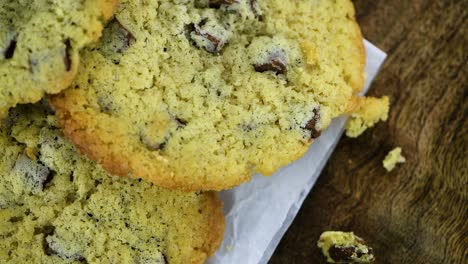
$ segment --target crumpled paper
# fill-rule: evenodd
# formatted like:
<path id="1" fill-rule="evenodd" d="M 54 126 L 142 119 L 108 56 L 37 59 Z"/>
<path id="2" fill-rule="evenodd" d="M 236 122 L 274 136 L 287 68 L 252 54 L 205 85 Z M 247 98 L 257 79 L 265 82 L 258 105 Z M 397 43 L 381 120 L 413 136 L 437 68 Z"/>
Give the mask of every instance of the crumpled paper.
<path id="1" fill-rule="evenodd" d="M 267 263 L 282 237 L 292 222 L 309 192 L 313 186 L 343 133 L 346 117 L 341 117 L 334 120 L 330 127 L 312 145 L 303 158 L 281 169 L 271 177 L 266 177 L 258 175 L 254 176 L 251 181 L 232 190 L 221 192 L 220 196 L 224 204 L 224 210 L 226 218 L 226 227 L 224 240 L 217 253 L 209 260 L 207 264 L 248 264 Z M 371 83 L 385 59 L 386 54 L 368 42 L 364 40 L 367 54 L 366 72 L 367 76 L 364 94 L 368 90 Z"/>

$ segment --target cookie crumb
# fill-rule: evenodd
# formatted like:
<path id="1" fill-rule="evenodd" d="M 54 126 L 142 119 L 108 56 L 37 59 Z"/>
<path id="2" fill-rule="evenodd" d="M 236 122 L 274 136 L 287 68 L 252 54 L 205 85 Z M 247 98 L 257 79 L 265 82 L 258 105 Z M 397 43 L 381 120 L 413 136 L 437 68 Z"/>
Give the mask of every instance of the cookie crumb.
<path id="1" fill-rule="evenodd" d="M 402 156 L 402 151 L 401 147 L 398 147 L 389 152 L 383 161 L 383 165 L 385 169 L 389 172 L 393 170 L 398 163 L 402 163 L 406 162 L 406 160 L 404 156 Z"/>
<path id="2" fill-rule="evenodd" d="M 351 111 L 350 118 L 346 125 L 346 134 L 348 137 L 355 138 L 359 136 L 367 129 L 374 126 L 377 122 L 381 121 L 385 121 L 388 119 L 389 105 L 389 98 L 385 96 L 381 98 L 366 97 L 356 98 L 353 109 Z"/>
<path id="3" fill-rule="evenodd" d="M 321 235 L 317 245 L 322 251 L 323 255 L 327 258 L 327 263 L 369 263 L 374 261 L 375 259 L 372 248 L 367 246 L 365 241 L 361 238 L 357 236 L 352 232 L 330 231 L 326 231 Z"/>

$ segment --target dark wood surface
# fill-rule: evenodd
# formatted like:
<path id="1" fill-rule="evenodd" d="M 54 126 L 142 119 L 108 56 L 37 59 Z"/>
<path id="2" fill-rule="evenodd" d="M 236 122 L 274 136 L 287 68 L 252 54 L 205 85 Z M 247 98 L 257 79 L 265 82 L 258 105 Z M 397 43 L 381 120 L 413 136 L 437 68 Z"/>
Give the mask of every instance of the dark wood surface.
<path id="1" fill-rule="evenodd" d="M 356 140 L 343 137 L 315 186 L 304 203 L 300 212 L 271 259 L 271 263 L 325 263 L 315 244 L 323 230 L 353 231 L 367 240 L 376 252 L 376 263 L 468 263 L 468 62 L 468 0 L 355 0 L 357 17 L 365 37 L 388 53 L 389 57 L 373 85 L 370 94 L 376 96 L 387 95 L 391 96 L 391 112 L 388 122 L 379 124 Z M 397 146 L 401 146 L 408 162 L 387 174 L 382 166 L 382 161 L 388 151 Z"/>

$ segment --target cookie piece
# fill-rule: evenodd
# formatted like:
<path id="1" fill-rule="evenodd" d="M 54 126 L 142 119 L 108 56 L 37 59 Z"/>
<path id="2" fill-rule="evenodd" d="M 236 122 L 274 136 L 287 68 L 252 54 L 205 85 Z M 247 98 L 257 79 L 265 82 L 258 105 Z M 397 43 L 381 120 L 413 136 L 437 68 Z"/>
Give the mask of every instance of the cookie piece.
<path id="1" fill-rule="evenodd" d="M 114 19 L 108 24 L 98 45 L 83 52 L 83 61 L 80 73 L 70 89 L 52 99 L 66 134 L 80 150 L 113 174 L 128 177 L 141 177 L 164 187 L 188 190 L 218 190 L 230 188 L 248 180 L 254 172 L 270 176 L 279 168 L 301 157 L 313 141 L 334 117 L 346 112 L 353 94 L 361 90 L 363 82 L 364 50 L 360 31 L 354 19 L 353 4 L 348 0 L 329 1 L 258 0 L 212 1 L 145 1 L 121 0 Z"/>
<path id="2" fill-rule="evenodd" d="M 381 121 L 385 121 L 388 119 L 389 105 L 389 99 L 386 95 L 381 98 L 365 97 L 358 97 L 354 99 L 351 104 L 355 108 L 350 111 L 350 118 L 346 125 L 346 135 L 349 137 L 355 138 L 361 135 L 365 130 L 374 126 L 377 122 Z"/>
<path id="3" fill-rule="evenodd" d="M 405 157 L 402 155 L 402 151 L 401 147 L 398 147 L 389 152 L 383 161 L 383 165 L 385 169 L 389 172 L 393 170 L 397 164 L 401 163 L 405 163 L 406 161 Z"/>
<path id="4" fill-rule="evenodd" d="M 5 116 L 9 108 L 13 107 L 17 104 L 36 102 L 46 93 L 57 93 L 68 87 L 77 71 L 79 62 L 79 51 L 86 45 L 96 40 L 100 37 L 104 21 L 110 17 L 116 7 L 116 0 L 55 1 L 37 0 L 29 1 L 0 1 L 0 118 Z"/>
<path id="5" fill-rule="evenodd" d="M 47 116 L 47 110 L 41 106 L 23 105 L 11 111 L 11 115 L 0 124 L 0 258 L 2 263 L 27 263 L 33 260 L 37 263 L 203 263 L 209 255 L 212 255 L 222 240 L 224 225 L 224 217 L 221 210 L 221 204 L 215 193 L 169 191 L 142 180 L 110 176 L 98 165 L 77 153 L 73 145 L 64 138 L 62 133 L 56 126 L 55 116 Z"/>
<path id="6" fill-rule="evenodd" d="M 327 259 L 327 263 L 369 263 L 374 261 L 375 259 L 372 248 L 368 247 L 363 239 L 357 236 L 352 232 L 330 231 L 326 231 L 321 235 L 317 245 L 321 248 L 322 252 Z"/>

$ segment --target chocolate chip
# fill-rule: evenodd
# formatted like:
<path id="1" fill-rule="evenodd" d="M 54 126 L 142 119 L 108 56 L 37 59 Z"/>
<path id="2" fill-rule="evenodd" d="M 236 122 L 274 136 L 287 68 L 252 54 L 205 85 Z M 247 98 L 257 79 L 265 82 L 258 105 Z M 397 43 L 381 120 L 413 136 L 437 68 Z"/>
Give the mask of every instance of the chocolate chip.
<path id="1" fill-rule="evenodd" d="M 72 63 L 71 60 L 71 44 L 69 39 L 68 39 L 64 42 L 65 46 L 65 53 L 64 60 L 65 68 L 67 72 L 71 70 Z"/>
<path id="2" fill-rule="evenodd" d="M 212 8 L 220 8 L 222 4 L 223 5 L 229 5 L 233 4 L 240 3 L 240 0 L 209 0 L 209 7 Z"/>
<path id="3" fill-rule="evenodd" d="M 304 128 L 304 129 L 309 130 L 311 133 L 311 138 L 313 139 L 317 138 L 321 135 L 321 131 L 316 128 L 317 123 L 319 122 L 321 117 L 320 115 L 319 108 L 313 108 L 315 109 L 313 111 L 314 115 L 311 120 L 310 119 Z"/>
<path id="4" fill-rule="evenodd" d="M 341 262 L 351 262 L 355 260 L 356 254 L 356 248 L 352 246 L 342 247 L 334 245 L 332 245 L 329 249 L 329 254 L 332 259 L 336 262 L 340 263 Z"/>
<path id="5" fill-rule="evenodd" d="M 123 25 L 121 23 L 117 18 L 112 19 L 106 26 L 103 32 L 103 35 L 101 39 L 101 43 L 100 50 L 103 55 L 107 56 L 111 56 L 114 54 L 121 54 L 131 46 L 136 40 L 135 36 Z"/>
<path id="6" fill-rule="evenodd" d="M 265 63 L 259 63 L 255 65 L 254 66 L 256 71 L 258 72 L 262 72 L 271 71 L 277 74 L 287 74 L 287 65 L 286 56 L 281 52 L 276 52 L 269 55 Z"/>
<path id="7" fill-rule="evenodd" d="M 11 59 L 13 57 L 17 44 L 17 43 L 16 39 L 12 39 L 9 44 L 4 51 L 4 57 L 7 59 Z"/>
<path id="8" fill-rule="evenodd" d="M 210 43 L 211 41 L 211 45 L 206 45 L 205 48 L 208 52 L 213 53 L 218 53 L 221 51 L 225 44 L 219 39 L 207 32 L 204 32 L 198 29 L 195 32 L 196 35 L 203 37 L 209 41 Z"/>
<path id="9" fill-rule="evenodd" d="M 229 36 L 230 34 L 227 29 L 223 26 L 217 21 L 212 21 L 207 19 L 203 19 L 199 24 L 193 25 L 193 29 L 190 33 L 190 39 L 199 47 L 204 48 L 208 52 L 214 54 L 218 54 L 224 47 L 228 42 Z M 191 26 L 189 24 L 189 29 Z"/>

